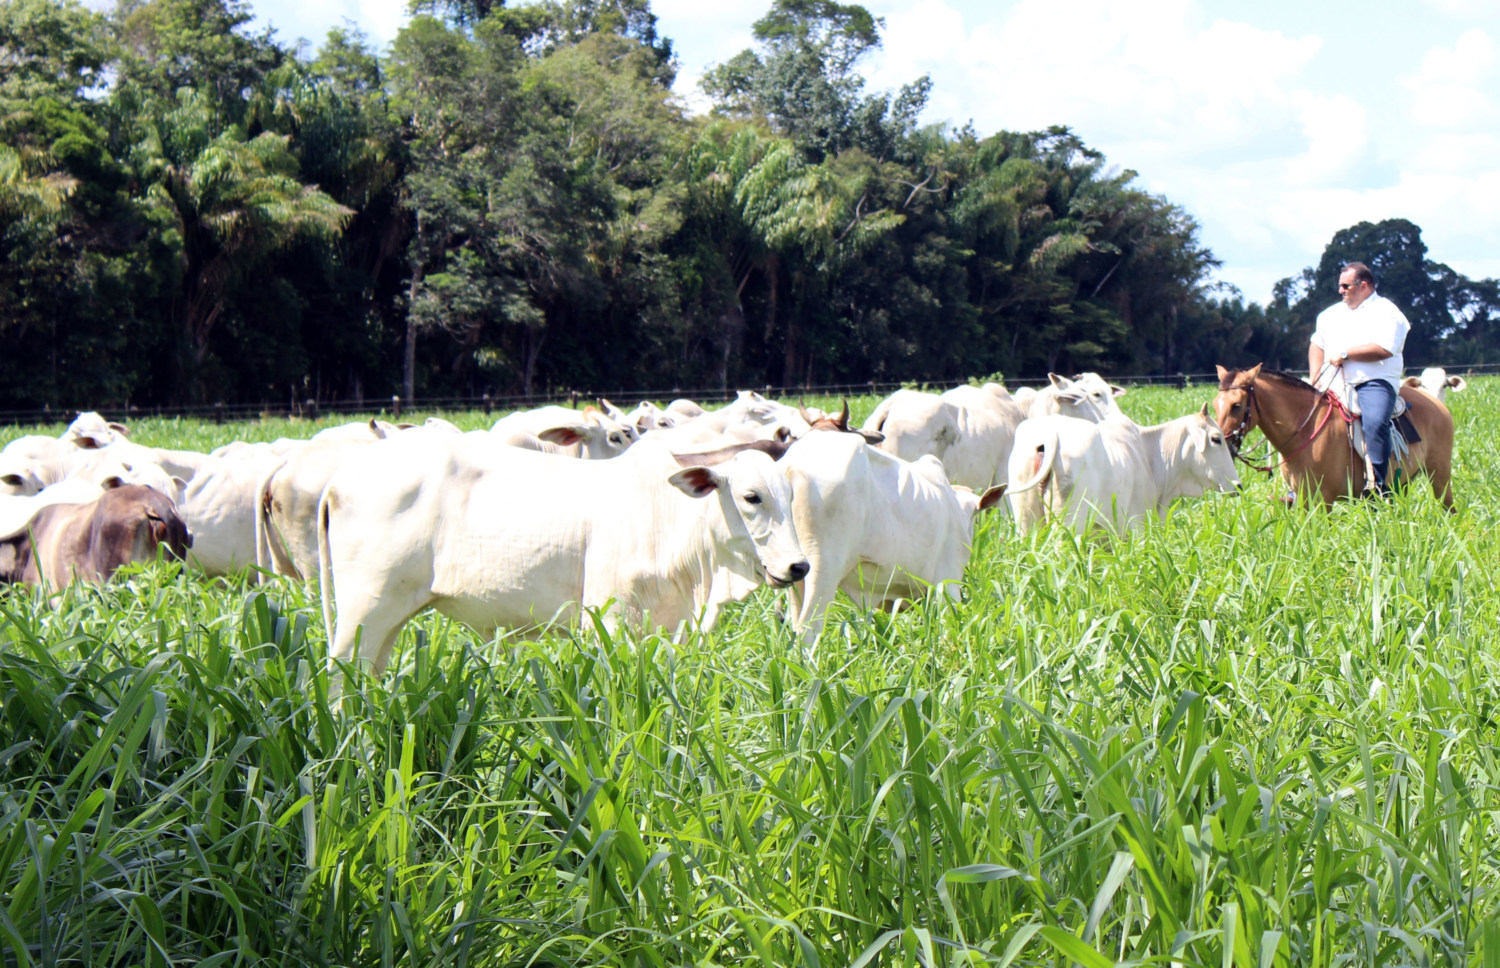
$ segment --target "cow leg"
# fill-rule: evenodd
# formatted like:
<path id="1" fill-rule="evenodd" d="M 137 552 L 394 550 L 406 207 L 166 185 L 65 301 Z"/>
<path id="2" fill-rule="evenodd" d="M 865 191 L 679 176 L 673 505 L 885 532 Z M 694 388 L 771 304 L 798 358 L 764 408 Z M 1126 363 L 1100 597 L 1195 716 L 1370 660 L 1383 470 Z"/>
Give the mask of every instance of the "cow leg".
<path id="1" fill-rule="evenodd" d="M 340 587 L 336 592 L 337 626 L 330 654 L 330 660 L 347 663 L 354 661 L 357 645 L 359 664 L 378 675 L 387 665 L 400 631 L 407 621 L 432 603 L 434 597 L 425 589 L 404 591 L 386 588 L 377 594 L 369 594 L 363 588 L 346 595 Z"/>
<path id="2" fill-rule="evenodd" d="M 811 568 L 801 586 L 801 598 L 800 609 L 795 613 L 794 629 L 809 643 L 813 643 L 820 637 L 828 607 L 836 597 L 840 581 L 848 569 L 840 569 L 839 564 L 809 556 Z"/>

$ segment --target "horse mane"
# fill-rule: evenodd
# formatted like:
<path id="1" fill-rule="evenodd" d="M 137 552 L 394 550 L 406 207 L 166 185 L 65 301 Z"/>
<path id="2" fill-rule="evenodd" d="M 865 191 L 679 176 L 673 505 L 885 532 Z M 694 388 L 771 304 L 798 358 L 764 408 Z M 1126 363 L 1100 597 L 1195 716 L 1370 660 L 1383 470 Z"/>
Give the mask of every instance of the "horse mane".
<path id="1" fill-rule="evenodd" d="M 1299 376 L 1285 371 L 1262 369 L 1257 377 L 1312 394 L 1322 393 Z M 1240 369 L 1229 369 L 1227 377 L 1220 383 L 1221 389 L 1232 389 L 1235 378 L 1245 371 Z"/>

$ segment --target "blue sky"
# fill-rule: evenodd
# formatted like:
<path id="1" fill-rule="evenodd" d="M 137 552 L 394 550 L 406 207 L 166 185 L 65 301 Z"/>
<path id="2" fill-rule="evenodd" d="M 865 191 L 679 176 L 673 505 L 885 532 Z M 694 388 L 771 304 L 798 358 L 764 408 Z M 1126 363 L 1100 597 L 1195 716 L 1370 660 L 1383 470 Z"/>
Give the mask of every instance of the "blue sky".
<path id="1" fill-rule="evenodd" d="M 1249 300 L 1266 301 L 1276 280 L 1315 263 L 1333 232 L 1360 221 L 1405 216 L 1422 227 L 1430 256 L 1474 277 L 1500 277 L 1500 0 L 1434 0 L 1357 4 L 1263 0 L 1254 4 L 1187 0 L 989 0 L 872 0 L 864 5 L 885 20 L 884 48 L 862 65 L 871 89 L 892 89 L 926 72 L 935 82 L 927 121 L 961 124 L 971 120 L 981 133 L 1067 124 L 1118 167 L 1136 170 L 1140 184 L 1182 206 L 1201 223 L 1201 239 L 1223 262 L 1218 278 L 1241 289 Z M 682 64 L 678 92 L 689 105 L 702 104 L 694 85 L 704 69 L 751 45 L 750 25 L 769 8 L 769 0 L 653 0 L 662 33 L 673 39 Z M 316 41 L 347 17 L 383 45 L 405 19 L 401 0 L 252 0 L 254 8 L 285 40 L 301 36 Z"/>

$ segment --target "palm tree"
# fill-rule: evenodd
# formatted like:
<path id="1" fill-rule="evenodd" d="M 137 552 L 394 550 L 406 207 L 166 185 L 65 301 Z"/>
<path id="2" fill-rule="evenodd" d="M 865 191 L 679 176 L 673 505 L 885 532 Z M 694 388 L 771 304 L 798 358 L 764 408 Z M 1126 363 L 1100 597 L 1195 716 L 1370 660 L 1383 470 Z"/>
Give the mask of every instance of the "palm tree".
<path id="1" fill-rule="evenodd" d="M 190 136 L 171 145 L 161 135 L 177 111 L 150 128 L 138 152 L 151 183 L 145 200 L 149 213 L 160 222 L 178 252 L 182 288 L 176 302 L 177 321 L 191 345 L 195 365 L 204 362 L 210 338 L 236 287 L 266 269 L 276 253 L 305 238 L 337 239 L 353 212 L 314 186 L 303 184 L 297 177 L 298 164 L 288 147 L 289 137 L 268 132 L 248 140 L 234 127 L 210 140 Z"/>

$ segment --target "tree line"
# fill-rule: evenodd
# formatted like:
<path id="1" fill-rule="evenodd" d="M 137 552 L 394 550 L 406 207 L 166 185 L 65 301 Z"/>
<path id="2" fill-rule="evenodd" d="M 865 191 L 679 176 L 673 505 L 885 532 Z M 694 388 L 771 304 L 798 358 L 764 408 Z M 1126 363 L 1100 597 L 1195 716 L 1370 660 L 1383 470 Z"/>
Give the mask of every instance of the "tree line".
<path id="1" fill-rule="evenodd" d="M 861 6 L 824 0 L 775 0 L 754 28 L 755 46 L 707 72 L 703 84 L 714 110 L 692 117 L 669 95 L 677 61 L 646 0 L 413 0 L 411 20 L 383 52 L 355 28 L 333 30 L 316 51 L 286 47 L 237 0 L 122 0 L 104 15 L 71 0 L 0 0 L 0 408 L 321 400 L 557 391 L 563 388 L 636 389 L 1037 376 L 1047 371 L 1202 372 L 1221 362 L 1301 366 L 1315 313 L 1333 300 L 1338 263 L 1361 257 L 1414 322 L 1409 357 L 1474 362 L 1500 359 L 1497 281 L 1473 281 L 1428 258 L 1417 227 L 1399 219 L 1340 231 L 1317 266 L 1282 281 L 1265 307 L 1209 280 L 1217 262 L 1187 211 L 1148 191 L 1067 128 L 987 134 L 919 123 L 931 86 L 921 77 L 893 92 L 868 91 L 858 65 L 880 42 L 881 22 Z"/>

